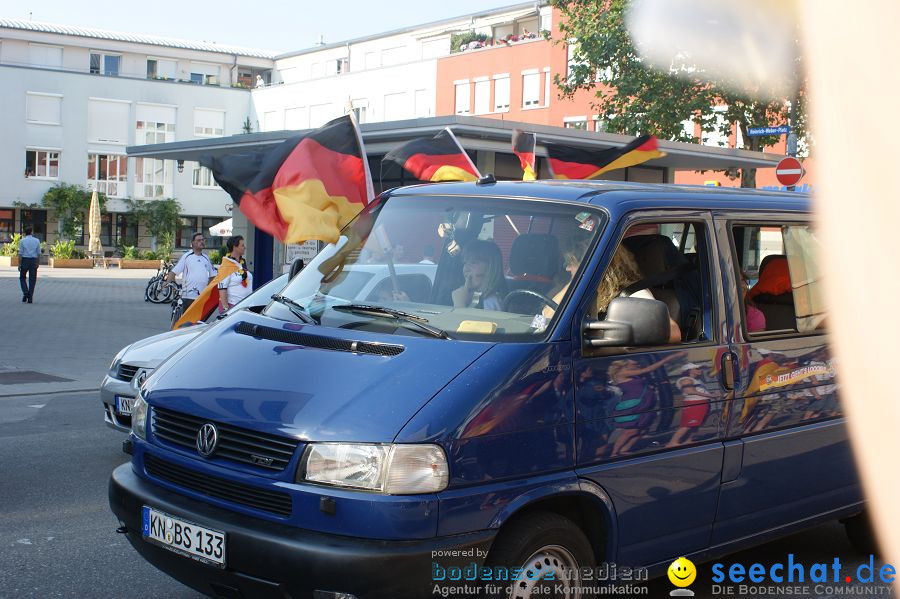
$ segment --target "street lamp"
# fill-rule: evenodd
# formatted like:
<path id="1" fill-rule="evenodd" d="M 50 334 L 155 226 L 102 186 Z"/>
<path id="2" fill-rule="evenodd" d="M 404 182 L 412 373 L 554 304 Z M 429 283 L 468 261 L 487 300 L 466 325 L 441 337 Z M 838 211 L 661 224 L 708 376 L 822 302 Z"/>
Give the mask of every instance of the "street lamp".
<path id="1" fill-rule="evenodd" d="M 180 159 L 176 161 L 177 165 L 177 169 L 178 173 L 183 173 L 184 169 L 184 160 Z"/>

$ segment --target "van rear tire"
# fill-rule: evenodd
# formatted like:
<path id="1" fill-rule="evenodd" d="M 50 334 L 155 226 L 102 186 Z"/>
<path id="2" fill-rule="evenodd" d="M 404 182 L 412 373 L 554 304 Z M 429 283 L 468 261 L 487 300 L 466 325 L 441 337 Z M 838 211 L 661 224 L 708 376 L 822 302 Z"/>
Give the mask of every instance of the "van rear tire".
<path id="1" fill-rule="evenodd" d="M 871 525 L 868 512 L 866 511 L 842 521 L 848 538 L 855 549 L 864 555 L 871 555 L 878 556 L 880 552 L 877 544 L 877 540 Z"/>
<path id="2" fill-rule="evenodd" d="M 554 588 L 561 584 L 565 593 L 551 596 L 568 599 L 593 597 L 593 594 L 577 594 L 570 588 L 577 585 L 586 586 L 593 583 L 581 583 L 561 574 L 563 568 L 576 570 L 594 565 L 594 554 L 590 543 L 584 533 L 570 520 L 556 513 L 540 511 L 526 514 L 504 526 L 490 550 L 484 566 L 493 568 L 504 567 L 509 569 L 510 575 L 518 568 L 523 568 L 520 580 L 504 584 L 498 583 L 492 586 L 499 587 L 495 593 L 485 592 L 483 598 L 528 599 L 538 594 L 532 592 L 536 587 L 547 586 Z M 555 573 L 552 581 L 542 580 L 548 568 Z M 534 579 L 528 579 L 527 572 L 534 572 Z"/>

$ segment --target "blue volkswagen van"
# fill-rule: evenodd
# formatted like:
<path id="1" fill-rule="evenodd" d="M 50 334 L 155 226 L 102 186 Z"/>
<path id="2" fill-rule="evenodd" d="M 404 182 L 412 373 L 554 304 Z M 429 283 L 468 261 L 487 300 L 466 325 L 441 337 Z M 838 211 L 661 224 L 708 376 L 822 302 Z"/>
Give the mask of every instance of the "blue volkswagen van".
<path id="1" fill-rule="evenodd" d="M 338 242 L 325 248 L 261 313 L 235 312 L 163 363 L 144 384 L 134 405 L 129 463 L 114 470 L 109 487 L 110 504 L 133 547 L 156 567 L 205 594 L 229 597 L 430 597 L 445 584 L 466 585 L 455 593 L 532 598 L 551 577 L 558 597 L 581 597 L 570 573 L 606 564 L 659 572 L 680 555 L 700 561 L 837 517 L 859 538 L 864 521 L 862 501 L 828 350 L 815 231 L 810 227 L 809 200 L 802 194 L 606 182 L 486 182 L 426 185 L 388 191 L 349 224 Z M 385 273 L 384 289 L 358 300 L 359 277 Z M 435 263 L 427 276 L 400 279 L 398 264 Z"/>

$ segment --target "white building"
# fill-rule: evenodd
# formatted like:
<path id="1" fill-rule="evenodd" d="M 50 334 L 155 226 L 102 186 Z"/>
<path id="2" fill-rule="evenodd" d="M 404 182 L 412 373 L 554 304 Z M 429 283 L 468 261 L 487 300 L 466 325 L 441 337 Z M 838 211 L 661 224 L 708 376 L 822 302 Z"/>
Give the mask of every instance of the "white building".
<path id="1" fill-rule="evenodd" d="M 57 237 L 57 218 L 41 207 L 41 196 L 55 183 L 81 184 L 105 192 L 110 197 L 103 225 L 103 243 L 107 250 L 120 243 L 133 244 L 139 236 L 142 248 L 151 246 L 143 225 L 139 230 L 126 222 L 127 198 L 141 200 L 176 198 L 182 206 L 182 222 L 175 239 L 181 248 L 189 244 L 189 232 L 203 229 L 228 217 L 229 196 L 214 184 L 208 171 L 190 163 L 124 157 L 126 146 L 243 134 L 245 122 L 254 121 L 250 89 L 260 77 L 267 82 L 273 66 L 274 52 L 5 19 L 0 19 L 0 112 L 3 120 L 0 162 L 0 243 L 29 223 L 41 237 L 52 243 Z"/>
<path id="2" fill-rule="evenodd" d="M 361 123 L 381 122 L 436 116 L 437 59 L 451 54 L 451 39 L 454 33 L 490 33 L 527 15 L 533 16 L 536 30 L 540 19 L 543 27 L 549 28 L 550 6 L 539 6 L 533 2 L 520 4 L 316 47 L 276 56 L 271 85 L 253 91 L 252 98 L 259 131 L 270 131 L 313 128 L 345 113 L 351 104 Z"/>

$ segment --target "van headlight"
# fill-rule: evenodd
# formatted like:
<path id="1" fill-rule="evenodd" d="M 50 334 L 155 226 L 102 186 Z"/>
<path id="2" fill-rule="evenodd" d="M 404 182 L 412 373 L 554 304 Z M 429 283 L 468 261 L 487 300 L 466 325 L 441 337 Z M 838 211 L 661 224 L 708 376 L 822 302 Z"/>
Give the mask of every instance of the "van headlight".
<path id="1" fill-rule="evenodd" d="M 449 470 L 444 450 L 438 445 L 411 444 L 405 445 L 393 444 L 313 443 L 308 446 L 297 473 L 296 481 L 328 485 L 396 495 L 440 492 L 448 486 Z"/>
<path id="2" fill-rule="evenodd" d="M 137 397 L 135 397 L 132 409 L 131 426 L 132 433 L 139 438 L 143 440 L 147 440 L 147 425 L 148 405 L 142 396 L 142 393 L 138 393 Z"/>
<path id="3" fill-rule="evenodd" d="M 130 346 L 126 346 L 119 351 L 113 359 L 110 365 L 108 373 L 111 378 L 117 378 L 118 374 L 118 369 L 127 350 Z"/>

